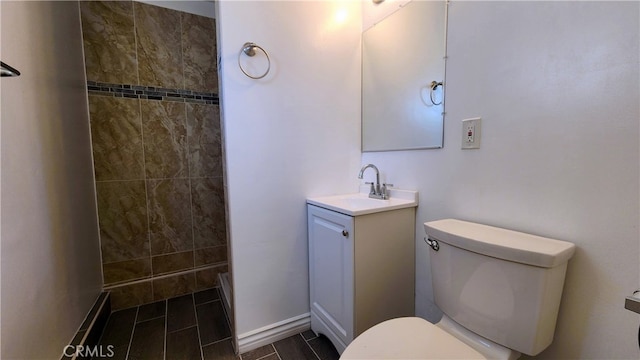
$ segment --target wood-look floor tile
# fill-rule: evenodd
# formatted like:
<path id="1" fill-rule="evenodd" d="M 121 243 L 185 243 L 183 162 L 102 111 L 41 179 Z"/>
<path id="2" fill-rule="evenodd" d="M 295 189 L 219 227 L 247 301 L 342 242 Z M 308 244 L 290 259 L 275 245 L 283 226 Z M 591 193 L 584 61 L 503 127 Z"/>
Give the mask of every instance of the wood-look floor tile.
<path id="1" fill-rule="evenodd" d="M 137 311 L 137 307 L 125 310 L 117 311 L 111 314 L 99 343 L 103 346 L 113 345 L 114 354 L 113 359 L 125 359 L 132 333 Z"/>
<path id="2" fill-rule="evenodd" d="M 307 341 L 308 343 L 321 360 L 338 360 L 340 357 L 340 355 L 335 348 L 331 342 L 327 337 L 323 336 L 319 336 Z"/>
<path id="3" fill-rule="evenodd" d="M 271 354 L 262 358 L 259 359 L 261 360 L 281 360 L 277 353 L 272 353 L 274 354 Z"/>
<path id="4" fill-rule="evenodd" d="M 263 346 L 253 350 L 247 352 L 243 354 L 241 354 L 242 360 L 254 360 L 261 359 L 266 356 L 270 354 L 275 354 L 275 349 L 272 344 L 268 344 L 268 345 Z"/>
<path id="5" fill-rule="evenodd" d="M 135 319 L 137 310 L 137 308 L 133 308 L 129 309 L 113 312 L 111 315 L 104 330 L 101 340 L 103 343 L 107 343 L 115 345 L 124 344 L 128 344 Z"/>
<path id="6" fill-rule="evenodd" d="M 133 335 L 127 360 L 164 360 L 165 321 L 165 317 L 155 319 L 142 322 L 136 324 Z"/>
<path id="7" fill-rule="evenodd" d="M 195 360 L 202 359 L 200 345 L 198 339 L 198 328 L 194 326 L 183 330 L 172 332 L 167 334 L 166 353 L 166 360 Z"/>
<path id="8" fill-rule="evenodd" d="M 304 339 L 308 341 L 309 340 L 317 337 L 317 336 L 312 330 L 308 330 L 302 333 L 301 333 Z"/>
<path id="9" fill-rule="evenodd" d="M 231 340 L 224 340 L 202 347 L 204 360 L 239 360 L 240 358 L 235 355 Z"/>
<path id="10" fill-rule="evenodd" d="M 166 301 L 162 300 L 156 302 L 140 306 L 138 311 L 137 322 L 140 322 L 156 318 L 165 316 L 166 310 Z"/>
<path id="11" fill-rule="evenodd" d="M 273 344 L 276 349 L 279 356 L 282 360 L 319 360 L 301 335 L 296 335 L 276 342 Z"/>
<path id="12" fill-rule="evenodd" d="M 192 294 L 186 295 L 174 298 L 168 300 L 167 315 L 167 332 L 171 332 L 187 328 L 196 325 L 196 320 Z"/>
<path id="13" fill-rule="evenodd" d="M 198 325 L 200 332 L 200 337 L 202 345 L 206 345 L 230 337 L 231 333 L 226 319 L 221 301 L 214 301 L 200 305 L 199 304 L 196 308 L 198 320 Z"/>
<path id="14" fill-rule="evenodd" d="M 212 288 L 214 289 L 210 289 L 201 291 L 194 293 L 195 304 L 197 305 L 216 300 L 220 299 L 217 288 Z"/>

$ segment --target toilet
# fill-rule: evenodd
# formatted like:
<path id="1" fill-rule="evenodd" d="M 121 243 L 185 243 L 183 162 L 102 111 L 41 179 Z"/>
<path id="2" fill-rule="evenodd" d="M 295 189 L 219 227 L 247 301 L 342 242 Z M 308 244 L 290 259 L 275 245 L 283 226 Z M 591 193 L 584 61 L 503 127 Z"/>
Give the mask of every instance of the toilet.
<path id="1" fill-rule="evenodd" d="M 568 260 L 573 256 L 576 247 L 572 243 L 454 219 L 425 222 L 426 240 L 430 247 L 430 260 L 435 304 L 445 313 L 437 325 L 417 317 L 396 318 L 379 323 L 362 333 L 347 346 L 340 359 L 344 360 L 365 359 L 516 359 L 522 354 L 537 355 L 550 345 L 553 339 Z"/>

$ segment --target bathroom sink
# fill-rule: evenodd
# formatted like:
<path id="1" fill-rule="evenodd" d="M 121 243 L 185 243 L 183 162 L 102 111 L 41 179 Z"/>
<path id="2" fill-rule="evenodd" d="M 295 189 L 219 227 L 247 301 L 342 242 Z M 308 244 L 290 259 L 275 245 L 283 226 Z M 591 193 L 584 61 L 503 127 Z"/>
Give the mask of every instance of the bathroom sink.
<path id="1" fill-rule="evenodd" d="M 348 194 L 319 197 L 308 198 L 307 203 L 348 215 L 355 216 L 393 210 L 410 207 L 416 207 L 418 203 L 418 195 L 417 191 L 413 191 L 394 189 L 389 189 L 389 198 L 385 200 L 368 198 L 368 187 L 363 186 L 361 192 Z"/>

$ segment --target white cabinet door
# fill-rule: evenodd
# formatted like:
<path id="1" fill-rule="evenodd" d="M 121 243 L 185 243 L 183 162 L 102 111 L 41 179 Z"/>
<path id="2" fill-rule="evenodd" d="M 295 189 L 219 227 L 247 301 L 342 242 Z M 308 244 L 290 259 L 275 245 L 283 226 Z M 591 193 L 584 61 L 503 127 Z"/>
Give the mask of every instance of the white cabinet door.
<path id="1" fill-rule="evenodd" d="M 353 218 L 349 216 L 317 207 L 312 205 L 308 205 L 308 224 L 310 271 L 310 294 L 312 325 L 314 331 L 322 333 L 330 339 L 338 349 L 343 348 L 353 340 L 354 273 L 353 254 L 354 249 Z"/>

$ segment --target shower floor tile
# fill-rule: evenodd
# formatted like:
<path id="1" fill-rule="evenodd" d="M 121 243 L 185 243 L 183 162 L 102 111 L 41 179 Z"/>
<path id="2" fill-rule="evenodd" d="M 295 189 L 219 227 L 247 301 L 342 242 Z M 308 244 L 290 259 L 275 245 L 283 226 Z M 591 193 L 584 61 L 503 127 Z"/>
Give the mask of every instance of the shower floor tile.
<path id="1" fill-rule="evenodd" d="M 99 343 L 105 348 L 109 345 L 113 345 L 114 359 L 132 360 L 137 359 L 147 359 L 170 360 L 174 359 L 199 360 L 339 360 L 339 355 L 329 340 L 322 336 L 317 338 L 312 331 L 307 331 L 245 353 L 239 356 L 234 354 L 229 323 L 225 313 L 217 289 L 212 289 L 132 308 L 113 312 L 110 316 Z"/>

